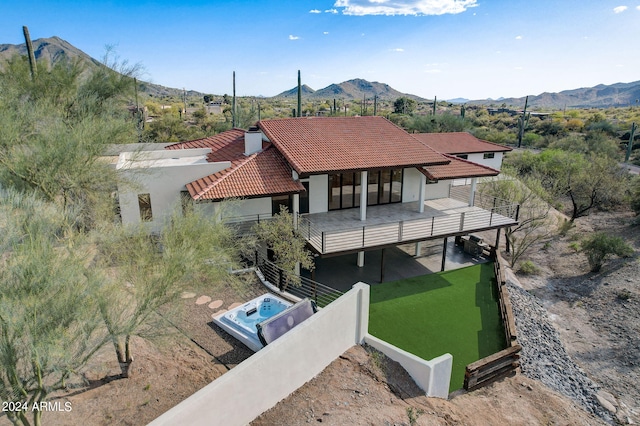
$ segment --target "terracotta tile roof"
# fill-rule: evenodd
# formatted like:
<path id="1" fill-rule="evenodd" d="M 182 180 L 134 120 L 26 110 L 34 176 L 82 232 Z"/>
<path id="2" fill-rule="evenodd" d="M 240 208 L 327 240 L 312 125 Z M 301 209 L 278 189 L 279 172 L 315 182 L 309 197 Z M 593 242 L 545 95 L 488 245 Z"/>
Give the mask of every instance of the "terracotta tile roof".
<path id="1" fill-rule="evenodd" d="M 446 165 L 427 166 L 418 168 L 418 170 L 430 179 L 434 180 L 467 178 L 489 176 L 495 176 L 500 173 L 498 170 L 453 156 L 451 155 L 445 154 L 446 157 L 452 161 Z"/>
<path id="2" fill-rule="evenodd" d="M 452 132 L 450 133 L 424 133 L 414 134 L 412 135 L 436 151 L 447 154 L 462 154 L 471 153 L 494 152 L 505 152 L 513 150 L 506 146 L 478 139 L 469 133 L 465 132 Z"/>
<path id="3" fill-rule="evenodd" d="M 218 200 L 235 197 L 255 197 L 296 193 L 304 191 L 302 184 L 292 179 L 292 170 L 280 153 L 269 143 L 263 144 L 263 150 L 248 156 L 244 156 L 244 130 L 233 129 L 214 136 L 202 139 L 170 145 L 165 149 L 198 148 L 211 148 L 212 152 L 207 157 L 208 162 L 231 161 L 231 167 L 211 175 L 196 180 L 186 185 L 189 192 L 194 200 Z"/>
<path id="4" fill-rule="evenodd" d="M 308 117 L 259 121 L 258 126 L 300 175 L 335 171 L 360 170 L 383 168 L 420 166 L 431 164 L 448 164 L 447 159 L 383 117 L 369 116 L 367 117 Z"/>

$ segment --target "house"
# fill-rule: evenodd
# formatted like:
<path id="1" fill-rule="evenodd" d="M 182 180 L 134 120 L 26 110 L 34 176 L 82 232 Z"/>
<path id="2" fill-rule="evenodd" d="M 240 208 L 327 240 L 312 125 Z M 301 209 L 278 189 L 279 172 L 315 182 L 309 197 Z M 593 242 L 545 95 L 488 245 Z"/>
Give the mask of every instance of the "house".
<path id="1" fill-rule="evenodd" d="M 435 150 L 442 153 L 453 155 L 459 158 L 466 159 L 475 163 L 482 164 L 500 170 L 504 154 L 512 150 L 510 147 L 478 139 L 472 135 L 466 132 L 453 132 L 449 133 L 426 133 L 414 134 L 415 137 Z"/>
<path id="2" fill-rule="evenodd" d="M 478 140 L 468 133 L 440 135 L 411 135 L 382 117 L 311 117 L 263 120 L 248 130 L 233 129 L 211 137 L 167 146 L 165 151 L 121 153 L 117 167 L 131 184 L 118 190 L 123 223 L 148 222 L 152 229 L 157 229 L 171 211 L 186 201 L 214 215 L 222 200 L 230 198 L 240 199 L 233 213 L 226 218 L 233 222 L 250 222 L 268 219 L 285 204 L 294 215 L 294 224 L 305 236 L 311 249 L 321 256 L 358 252 L 358 265 L 363 266 L 365 251 L 411 242 L 416 244 L 429 239 L 450 237 L 488 229 L 497 229 L 517 223 L 516 208 L 508 203 L 482 200 L 474 194 L 477 178 L 498 175 L 502 155 L 508 148 Z M 460 158 L 459 149 L 449 150 L 452 138 L 464 142 L 464 154 L 494 153 L 493 158 L 483 158 L 489 165 Z M 470 179 L 470 190 L 465 196 L 452 197 L 452 182 L 460 179 Z"/>

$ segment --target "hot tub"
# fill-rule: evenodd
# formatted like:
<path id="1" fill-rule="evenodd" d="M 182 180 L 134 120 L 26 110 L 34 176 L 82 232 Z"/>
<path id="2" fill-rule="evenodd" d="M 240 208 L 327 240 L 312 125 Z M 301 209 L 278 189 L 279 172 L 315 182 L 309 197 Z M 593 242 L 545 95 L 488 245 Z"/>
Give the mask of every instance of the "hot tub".
<path id="1" fill-rule="evenodd" d="M 263 347 L 263 345 L 258 338 L 256 324 L 264 321 L 282 312 L 294 304 L 269 292 L 240 306 L 222 314 L 214 318 L 213 321 L 224 330 L 239 340 L 253 351 L 257 351 Z"/>

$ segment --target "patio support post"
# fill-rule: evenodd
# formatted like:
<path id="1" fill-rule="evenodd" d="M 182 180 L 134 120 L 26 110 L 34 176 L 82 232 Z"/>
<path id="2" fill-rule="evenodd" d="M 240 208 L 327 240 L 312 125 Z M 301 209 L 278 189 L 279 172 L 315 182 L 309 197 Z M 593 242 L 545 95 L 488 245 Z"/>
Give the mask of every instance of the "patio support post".
<path id="1" fill-rule="evenodd" d="M 417 257 L 421 254 L 421 250 L 422 244 L 421 242 L 416 242 L 415 245 L 415 254 L 413 254 Z"/>
<path id="2" fill-rule="evenodd" d="M 469 206 L 472 207 L 474 206 L 475 194 L 477 179 L 475 176 L 471 181 L 471 188 L 469 198 Z"/>
<path id="3" fill-rule="evenodd" d="M 444 240 L 442 257 L 441 268 L 441 272 L 445 270 L 446 258 L 447 247 L 448 239 L 449 238 L 445 237 Z"/>
<path id="4" fill-rule="evenodd" d="M 499 251 L 499 244 L 500 238 L 501 228 L 498 228 L 496 231 L 496 235 L 495 248 L 498 253 Z"/>
<path id="5" fill-rule="evenodd" d="M 360 206 L 360 220 L 365 222 L 366 218 L 367 201 L 368 191 L 368 171 L 361 171 Z"/>
<path id="6" fill-rule="evenodd" d="M 426 177 L 424 174 L 420 173 L 420 177 L 419 208 L 419 213 L 424 213 L 425 196 L 426 186 Z"/>
<path id="7" fill-rule="evenodd" d="M 364 251 L 359 251 L 357 257 L 357 266 L 360 267 L 364 267 L 365 253 Z"/>

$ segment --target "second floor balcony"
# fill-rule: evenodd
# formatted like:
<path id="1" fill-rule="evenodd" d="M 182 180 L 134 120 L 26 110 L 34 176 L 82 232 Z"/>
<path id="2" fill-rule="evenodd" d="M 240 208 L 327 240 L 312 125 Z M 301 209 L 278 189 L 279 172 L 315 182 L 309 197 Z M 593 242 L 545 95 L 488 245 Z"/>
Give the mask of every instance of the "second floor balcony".
<path id="1" fill-rule="evenodd" d="M 435 238 L 441 238 L 518 225 L 519 206 L 496 198 L 476 194 L 472 206 L 468 201 L 463 201 L 453 198 L 434 199 L 425 201 L 422 213 L 417 202 L 413 202 L 380 206 L 368 206 L 366 220 L 361 220 L 359 209 L 351 209 L 303 215 L 299 217 L 299 230 L 316 252 L 322 255 L 351 252 L 406 243 L 417 242 Z"/>

